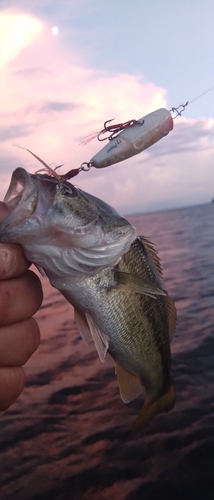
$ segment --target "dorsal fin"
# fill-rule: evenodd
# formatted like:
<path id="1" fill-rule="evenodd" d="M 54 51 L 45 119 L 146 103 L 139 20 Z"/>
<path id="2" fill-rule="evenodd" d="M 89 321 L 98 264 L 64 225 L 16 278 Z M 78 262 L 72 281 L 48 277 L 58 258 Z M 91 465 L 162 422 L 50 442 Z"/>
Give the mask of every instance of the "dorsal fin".
<path id="1" fill-rule="evenodd" d="M 173 301 L 166 291 L 165 290 L 167 303 L 168 317 L 169 332 L 169 336 L 170 342 L 171 342 L 174 336 L 175 330 L 176 330 L 177 314 L 174 302 Z"/>
<path id="2" fill-rule="evenodd" d="M 155 267 L 159 277 L 161 280 L 163 277 L 163 273 L 161 264 L 160 259 L 158 255 L 157 251 L 155 248 L 155 246 L 147 237 L 143 236 L 139 236 L 139 238 L 142 242 L 146 249 Z"/>
<path id="3" fill-rule="evenodd" d="M 142 388 L 140 380 L 137 376 L 132 374 L 126 370 L 118 364 L 116 364 L 115 367 L 115 372 L 117 376 L 117 379 L 121 398 L 125 404 L 130 402 L 141 394 L 142 390 Z"/>

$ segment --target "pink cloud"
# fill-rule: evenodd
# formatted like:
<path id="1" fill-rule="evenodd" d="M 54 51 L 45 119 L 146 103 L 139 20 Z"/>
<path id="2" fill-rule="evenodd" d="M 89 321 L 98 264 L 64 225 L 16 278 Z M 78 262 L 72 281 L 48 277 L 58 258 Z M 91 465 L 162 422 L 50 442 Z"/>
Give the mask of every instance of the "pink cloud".
<path id="1" fill-rule="evenodd" d="M 19 52 L 29 45 L 33 39 L 41 33 L 42 29 L 42 23 L 37 19 L 24 13 L 16 13 L 12 10 L 8 10 L 1 12 L 0 21 L 0 67 L 2 67 L 17 56 Z"/>
<path id="2" fill-rule="evenodd" d="M 101 129 L 105 120 L 115 118 L 116 122 L 140 117 L 160 107 L 167 107 L 167 98 L 165 89 L 157 87 L 154 83 L 148 81 L 141 75 L 119 74 L 109 74 L 85 67 L 78 53 L 74 52 L 58 37 L 54 37 L 49 26 L 42 22 L 28 16 L 30 22 L 38 22 L 39 29 L 13 57 L 8 59 L 1 72 L 0 91 L 2 99 L 0 133 L 0 157 L 6 159 L 7 171 L 2 161 L 1 172 L 2 184 L 0 194 L 2 198 L 5 191 L 5 183 L 9 181 L 12 170 L 17 166 L 23 165 L 32 172 L 38 168 L 37 161 L 26 152 L 12 146 L 13 142 L 30 149 L 41 157 L 48 163 L 65 164 L 63 171 L 78 167 L 82 162 L 87 161 L 102 147 L 95 139 L 85 147 L 79 145 L 81 139 L 95 130 Z M 213 120 L 187 120 L 179 123 L 177 118 L 174 131 L 156 145 L 140 155 L 121 164 L 99 171 L 93 169 L 87 174 L 82 173 L 74 181 L 84 189 L 103 198 L 117 208 L 124 211 L 137 211 L 139 206 L 148 209 L 154 199 L 161 203 L 172 199 L 179 187 L 185 192 L 183 181 L 189 182 L 188 170 L 181 172 L 185 161 L 196 163 L 199 183 L 201 174 L 198 152 L 208 148 L 206 159 L 209 166 L 208 177 L 210 183 L 212 178 L 210 162 L 214 147 L 212 139 L 213 127 Z"/>

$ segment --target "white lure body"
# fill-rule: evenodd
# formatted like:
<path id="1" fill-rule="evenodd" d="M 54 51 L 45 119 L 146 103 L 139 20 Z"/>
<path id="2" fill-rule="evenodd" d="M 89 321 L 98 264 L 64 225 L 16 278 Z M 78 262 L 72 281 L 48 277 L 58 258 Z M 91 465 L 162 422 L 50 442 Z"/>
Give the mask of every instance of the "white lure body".
<path id="1" fill-rule="evenodd" d="M 124 128 L 116 137 L 109 140 L 108 144 L 97 153 L 90 161 L 91 166 L 98 168 L 103 168 L 122 161 L 135 155 L 138 154 L 152 145 L 168 134 L 173 128 L 173 120 L 170 111 L 163 108 L 162 108 L 150 113 L 137 121 L 137 123 L 131 126 Z"/>

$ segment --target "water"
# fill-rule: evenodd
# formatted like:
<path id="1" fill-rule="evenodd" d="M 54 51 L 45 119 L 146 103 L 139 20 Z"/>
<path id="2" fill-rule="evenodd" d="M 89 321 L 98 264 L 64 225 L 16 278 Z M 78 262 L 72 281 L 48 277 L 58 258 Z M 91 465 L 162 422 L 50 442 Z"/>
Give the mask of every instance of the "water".
<path id="1" fill-rule="evenodd" d="M 214 204 L 201 206 L 152 214 L 131 216 L 130 220 L 137 228 L 139 233 L 149 237 L 157 246 L 164 270 L 165 287 L 174 299 L 178 312 L 177 330 L 172 346 L 172 375 L 176 392 L 176 406 L 170 413 L 158 416 L 139 438 L 127 439 L 127 432 L 142 406 L 141 397 L 128 405 L 123 404 L 119 397 L 112 361 L 101 363 L 92 345 L 86 346 L 80 338 L 75 327 L 72 307 L 43 279 L 45 298 L 42 308 L 36 315 L 40 325 L 42 337 L 41 345 L 26 365 L 27 385 L 22 395 L 0 421 L 0 500 L 113 500 L 167 500 L 214 499 L 214 358 Z"/>

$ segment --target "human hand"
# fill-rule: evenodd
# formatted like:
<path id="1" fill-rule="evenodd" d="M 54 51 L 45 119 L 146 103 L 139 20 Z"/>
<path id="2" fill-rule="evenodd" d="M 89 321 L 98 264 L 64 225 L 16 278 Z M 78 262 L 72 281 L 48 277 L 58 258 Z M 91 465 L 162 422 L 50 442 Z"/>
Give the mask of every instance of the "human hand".
<path id="1" fill-rule="evenodd" d="M 0 248 L 0 416 L 15 401 L 24 388 L 25 380 L 25 374 L 22 367 L 38 347 L 40 339 L 40 333 L 36 320 L 32 317 L 39 308 L 42 302 L 43 295 L 40 281 L 36 274 L 28 270 L 30 264 L 25 258 L 20 245 L 0 243 Z M 8 211 L 4 203 L 0 202 L 0 222 L 8 215 Z"/>

